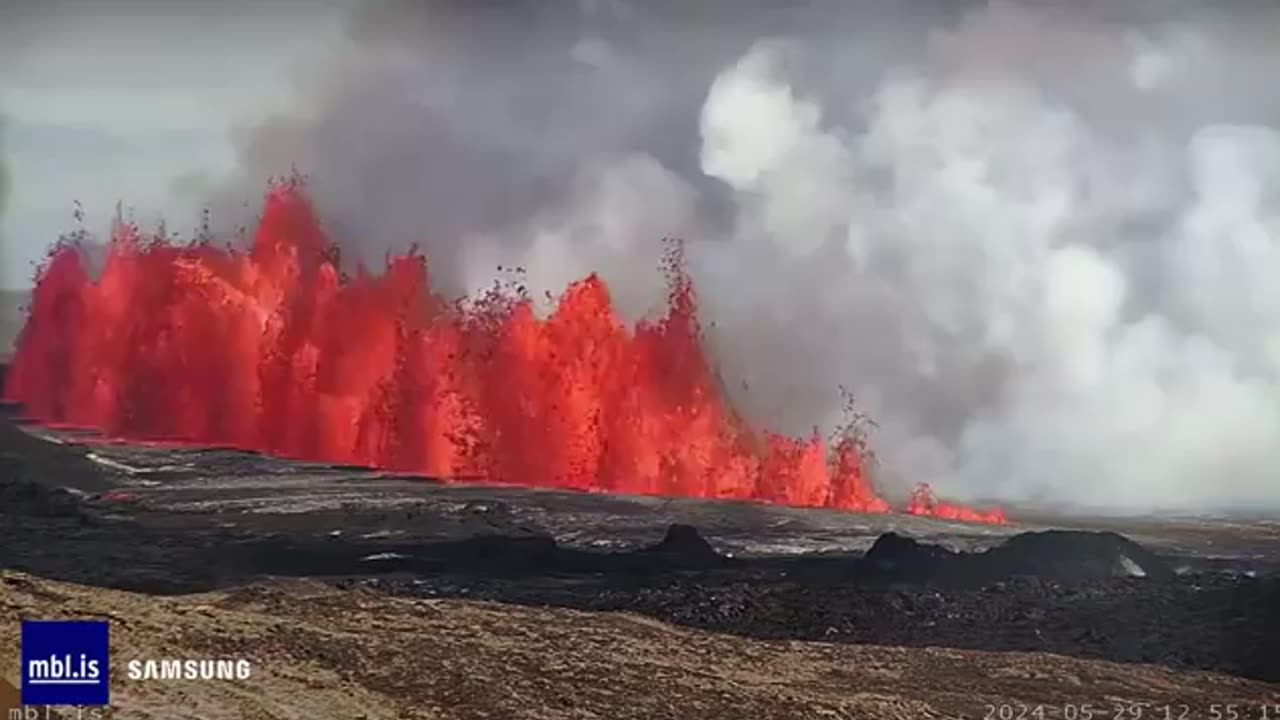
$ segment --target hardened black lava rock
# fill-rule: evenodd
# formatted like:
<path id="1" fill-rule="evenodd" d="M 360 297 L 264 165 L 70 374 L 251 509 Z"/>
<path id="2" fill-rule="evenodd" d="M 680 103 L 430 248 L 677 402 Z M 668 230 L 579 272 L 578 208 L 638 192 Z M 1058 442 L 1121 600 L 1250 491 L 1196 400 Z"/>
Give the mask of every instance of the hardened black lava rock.
<path id="1" fill-rule="evenodd" d="M 1175 575 L 1167 562 L 1139 544 L 1114 532 L 1097 532 L 1050 530 L 1050 531 L 1022 533 L 987 551 L 967 558 L 968 562 L 976 568 L 976 574 L 987 579 L 1016 576 L 1029 576 L 1060 582 L 1083 582 L 1118 577 L 1141 577 L 1165 579 Z"/>
<path id="2" fill-rule="evenodd" d="M 0 514 L 23 514 L 52 517 L 79 517 L 83 516 L 81 499 L 73 492 L 65 488 L 53 487 L 40 483 L 29 477 L 26 471 L 26 465 L 20 458 L 8 455 L 0 455 Z"/>
<path id="3" fill-rule="evenodd" d="M 669 526 L 663 539 L 658 543 L 645 548 L 642 552 L 661 560 L 669 567 L 683 569 L 696 569 L 716 567 L 723 565 L 727 559 L 715 551 L 695 527 L 683 524 L 674 524 Z"/>
<path id="4" fill-rule="evenodd" d="M 984 552 L 964 553 L 907 538 L 891 532 L 880 536 L 860 562 L 863 579 L 899 582 L 929 582 L 941 584 L 982 585 L 1018 577 L 1029 577 L 1048 582 L 1077 583 L 1116 578 L 1168 578 L 1175 575 L 1166 561 L 1137 543 L 1114 532 L 1068 531 L 1053 530 L 1018 534 Z"/>
<path id="5" fill-rule="evenodd" d="M 1175 556 L 1180 575 L 1162 558 L 1114 533 L 1040 533 L 1017 536 L 984 552 L 953 552 L 992 541 L 986 531 L 963 532 L 922 519 L 894 518 L 890 528 L 923 528 L 948 546 L 921 543 L 901 535 L 884 535 L 868 553 L 772 553 L 755 557 L 742 549 L 745 536 L 762 546 L 828 537 L 806 513 L 749 505 L 692 503 L 678 513 L 658 505 L 593 495 L 437 486 L 416 482 L 393 486 L 382 479 L 316 476 L 299 483 L 296 472 L 319 473 L 315 468 L 280 469 L 249 454 L 185 450 L 163 456 L 157 466 L 190 468 L 154 472 L 143 485 L 92 460 L 86 447 L 38 440 L 0 420 L 0 566 L 60 580 L 152 593 L 187 593 L 249 583 L 260 577 L 300 575 L 366 585 L 406 596 L 467 598 L 533 605 L 634 612 L 705 630 L 764 638 L 1042 652 L 1218 671 L 1280 683 L 1280 581 L 1268 576 L 1271 543 L 1256 530 L 1243 539 L 1235 525 L 1207 520 L 1160 547 L 1193 547 Z M 49 513 L 78 501 L 93 522 Z M 736 549 L 732 558 L 718 555 L 706 538 Z M 350 499 L 367 492 L 368 503 Z"/>
<path id="6" fill-rule="evenodd" d="M 1176 668 L 1208 670 L 1280 683 L 1280 581 L 1221 573 L 1168 579 L 1114 578 L 1076 583 L 1061 583 L 1023 576 L 980 587 L 918 583 L 870 584 L 848 579 L 819 582 L 738 571 L 688 571 L 649 577 L 599 576 L 583 581 L 513 583 L 507 578 L 422 577 L 409 584 L 391 579 L 367 581 L 375 587 L 392 592 L 438 597 L 449 596 L 532 605 L 553 605 L 593 611 L 623 611 L 643 614 L 672 623 L 710 631 L 774 640 L 813 640 L 894 646 L 935 646 L 977 650 L 1042 652 L 1123 662 L 1158 664 Z"/>
<path id="7" fill-rule="evenodd" d="M 861 569 L 868 577 L 901 580 L 919 581 L 934 578 L 945 571 L 957 560 L 958 554 L 936 545 L 922 543 L 894 532 L 889 532 L 878 537 L 863 558 Z"/>
<path id="8" fill-rule="evenodd" d="M 849 560 L 796 557 L 785 563 L 734 561 L 722 565 L 635 578 L 594 565 L 599 574 L 587 580 L 514 584 L 502 579 L 422 578 L 411 588 L 395 583 L 375 583 L 388 590 L 541 605 L 552 604 L 587 610 L 639 612 L 676 624 L 754 637 L 992 650 L 1041 651 L 1084 657 L 1210 670 L 1280 682 L 1280 579 L 1229 572 L 1209 572 L 1178 576 L 1161 557 L 1115 533 L 1055 532 L 1021 534 L 985 552 L 960 553 L 888 532 L 880 537 L 851 573 Z M 714 551 L 695 529 L 679 525 L 659 544 L 639 554 L 659 548 L 709 558 Z"/>

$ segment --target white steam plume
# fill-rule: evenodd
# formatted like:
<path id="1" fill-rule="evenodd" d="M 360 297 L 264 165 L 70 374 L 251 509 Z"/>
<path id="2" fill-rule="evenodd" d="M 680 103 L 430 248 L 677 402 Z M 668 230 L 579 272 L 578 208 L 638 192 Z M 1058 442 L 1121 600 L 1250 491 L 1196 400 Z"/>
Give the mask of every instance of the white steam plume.
<path id="1" fill-rule="evenodd" d="M 685 10 L 618 3 L 513 5 L 486 16 L 447 6 L 393 6 L 361 43 L 352 81 L 321 97 L 311 115 L 258 131 L 249 176 L 278 171 L 285 155 L 313 175 L 320 208 L 380 250 L 422 233 L 446 288 L 486 286 L 496 264 L 525 264 L 536 287 L 554 290 L 587 271 L 602 271 L 632 315 L 661 301 L 657 240 L 685 233 L 715 356 L 741 408 L 764 424 L 794 433 L 838 421 L 843 383 L 878 422 L 883 482 L 891 495 L 924 480 L 951 497 L 1117 512 L 1275 509 L 1280 502 L 1280 285 L 1269 278 L 1280 257 L 1280 100 L 1265 91 L 1280 62 L 1267 37 L 1280 14 L 1260 4 L 1133 3 L 1126 11 L 1085 2 L 1068 10 L 1029 1 L 971 5 L 959 18 L 924 3 L 898 13 L 852 3 L 769 11 L 753 4 L 695 3 Z"/>

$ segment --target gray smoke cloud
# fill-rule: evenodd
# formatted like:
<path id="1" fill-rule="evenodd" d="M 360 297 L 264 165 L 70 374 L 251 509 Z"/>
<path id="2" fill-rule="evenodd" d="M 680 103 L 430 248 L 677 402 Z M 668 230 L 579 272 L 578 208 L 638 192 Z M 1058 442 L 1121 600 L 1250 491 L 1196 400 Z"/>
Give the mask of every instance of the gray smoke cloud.
<path id="1" fill-rule="evenodd" d="M 633 318 L 662 302 L 661 237 L 684 235 L 717 363 L 742 410 L 770 428 L 801 433 L 839 421 L 843 384 L 876 420 L 881 483 L 892 496 L 923 480 L 952 497 L 1114 512 L 1266 510 L 1280 503 L 1280 287 L 1268 275 L 1280 262 L 1280 96 L 1267 91 L 1280 66 L 1280 50 L 1268 38 L 1280 12 L 1262 3 L 901 3 L 585 2 L 530 3 L 392 2 L 362 12 L 352 24 L 351 47 L 318 72 L 297 112 L 245 133 L 242 176 L 214 199 L 224 218 L 268 176 L 301 167 L 336 237 L 369 262 L 415 241 L 427 250 L 440 286 L 454 293 L 488 285 L 497 265 L 524 265 L 536 290 L 554 290 L 592 270 L 601 272 Z"/>
<path id="2" fill-rule="evenodd" d="M 12 183 L 11 174 L 8 169 L 8 157 L 5 141 L 7 118 L 0 113 L 0 221 L 3 219 L 8 206 Z M 0 223 L 0 265 L 12 261 L 5 257 L 9 254 L 3 231 L 3 222 Z"/>

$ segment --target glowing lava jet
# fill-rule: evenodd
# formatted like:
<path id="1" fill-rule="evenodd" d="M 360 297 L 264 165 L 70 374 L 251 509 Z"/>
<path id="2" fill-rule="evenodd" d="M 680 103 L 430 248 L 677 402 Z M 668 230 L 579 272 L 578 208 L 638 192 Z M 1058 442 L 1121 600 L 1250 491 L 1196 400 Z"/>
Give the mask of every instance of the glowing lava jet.
<path id="1" fill-rule="evenodd" d="M 695 294 L 675 246 L 668 262 L 669 294 L 665 315 L 627 329 L 615 315 L 606 284 L 594 274 L 570 286 L 547 318 L 539 318 L 523 293 L 499 286 L 481 297 L 450 303 L 431 290 L 426 259 L 415 251 L 390 260 L 384 274 L 343 277 L 302 186 L 292 181 L 272 185 L 250 250 L 243 252 L 202 243 L 178 248 L 118 223 L 99 278 L 90 277 L 80 248 L 69 242 L 56 247 L 37 278 L 30 317 L 21 335 L 5 394 L 35 420 L 92 427 L 116 437 L 223 444 L 295 458 L 365 465 L 450 479 L 608 492 L 741 499 L 869 512 L 890 511 L 867 479 L 861 445 L 850 432 L 829 445 L 819 436 L 792 438 L 754 429 L 732 414 L 701 346 Z M 920 490 L 907 511 L 979 522 L 1004 522 L 1001 511 L 982 512 L 937 501 Z"/>

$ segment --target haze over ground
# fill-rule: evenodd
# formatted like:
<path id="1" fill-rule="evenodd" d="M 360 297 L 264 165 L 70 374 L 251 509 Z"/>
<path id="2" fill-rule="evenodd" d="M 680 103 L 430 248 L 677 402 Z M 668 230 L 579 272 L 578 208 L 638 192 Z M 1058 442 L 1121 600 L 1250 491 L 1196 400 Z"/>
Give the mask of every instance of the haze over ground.
<path id="1" fill-rule="evenodd" d="M 1280 58 L 1270 39 L 1280 12 L 1263 2 L 854 2 L 367 2 L 345 26 L 338 6 L 313 14 L 284 1 L 200 16 L 191 8 L 116 0 L 78 21 L 67 4 L 15 5 L 17 75 L 0 96 L 12 116 L 7 139 L 14 186 L 5 232 L 5 284 L 21 283 L 11 258 L 28 261 L 66 224 L 72 198 L 85 203 L 92 229 L 103 228 L 117 197 L 180 221 L 207 200 L 224 228 L 247 222 L 265 178 L 297 167 L 310 175 L 318 205 L 348 253 L 376 263 L 387 252 L 420 241 L 441 287 L 458 292 L 488 285 L 497 265 L 524 264 L 534 289 L 554 291 L 589 271 L 601 271 L 630 317 L 661 300 L 658 239 L 684 235 L 715 355 L 739 406 L 763 423 L 795 434 L 838 421 L 844 384 L 877 421 L 882 481 L 891 492 L 928 480 L 946 495 L 1121 511 L 1275 509 L 1280 499 L 1280 294 L 1269 275 L 1277 260 L 1280 98 L 1269 92 Z M 32 43 L 45 32 L 71 32 L 71 44 Z M 304 55 L 293 84 L 283 69 Z"/>

